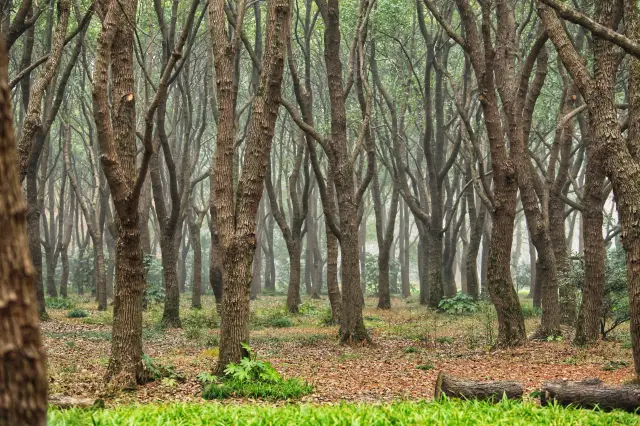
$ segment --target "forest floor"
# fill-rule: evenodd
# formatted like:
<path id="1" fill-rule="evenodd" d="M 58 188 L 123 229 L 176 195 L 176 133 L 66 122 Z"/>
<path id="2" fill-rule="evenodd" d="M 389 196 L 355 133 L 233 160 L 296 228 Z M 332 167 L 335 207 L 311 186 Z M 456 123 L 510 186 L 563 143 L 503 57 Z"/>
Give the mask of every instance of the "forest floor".
<path id="1" fill-rule="evenodd" d="M 365 321 L 375 344 L 358 347 L 340 346 L 337 341 L 337 326 L 322 325 L 328 314 L 328 300 L 304 299 L 299 315 L 286 315 L 283 308 L 286 300 L 280 296 L 260 296 L 251 306 L 251 345 L 261 357 L 269 361 L 286 377 L 299 377 L 313 384 L 314 392 L 302 398 L 304 402 L 316 403 L 353 402 L 378 402 L 431 399 L 438 371 L 444 370 L 454 375 L 479 380 L 518 380 L 523 382 L 527 396 L 547 380 L 597 377 L 611 384 L 620 384 L 633 378 L 628 326 L 623 324 L 612 338 L 587 349 L 571 345 L 569 336 L 546 342 L 530 342 L 522 347 L 505 350 L 492 350 L 498 330 L 494 311 L 489 306 L 471 315 L 453 315 L 434 312 L 417 304 L 415 298 L 393 298 L 391 311 L 376 310 L 377 298 L 366 298 Z M 51 319 L 41 323 L 47 355 L 51 394 L 104 399 L 107 406 L 130 403 L 202 401 L 198 374 L 211 371 L 217 359 L 219 321 L 212 296 L 203 296 L 203 310 L 190 310 L 188 295 L 183 295 L 181 310 L 183 328 L 163 330 L 159 325 L 162 312 L 161 304 L 151 305 L 144 315 L 143 352 L 162 366 L 173 366 L 185 379 L 164 379 L 141 386 L 137 392 L 113 392 L 103 383 L 110 351 L 112 312 L 97 312 L 91 298 L 76 297 L 62 309 L 47 308 Z M 530 334 L 539 322 L 528 300 L 523 300 L 527 329 Z M 82 318 L 67 318 L 70 312 L 89 314 Z"/>

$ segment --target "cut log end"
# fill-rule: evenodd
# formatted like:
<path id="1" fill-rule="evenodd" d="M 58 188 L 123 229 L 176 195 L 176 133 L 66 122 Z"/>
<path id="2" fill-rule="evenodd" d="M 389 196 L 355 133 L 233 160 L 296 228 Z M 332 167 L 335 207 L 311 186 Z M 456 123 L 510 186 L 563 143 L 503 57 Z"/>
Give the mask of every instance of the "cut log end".
<path id="1" fill-rule="evenodd" d="M 499 401 L 504 397 L 517 400 L 522 399 L 523 393 L 523 387 L 521 383 L 514 381 L 471 381 L 458 378 L 448 375 L 444 371 L 440 371 L 436 383 L 434 394 L 434 398 L 438 399 L 444 396 L 453 398 L 472 399 L 487 401 Z"/>

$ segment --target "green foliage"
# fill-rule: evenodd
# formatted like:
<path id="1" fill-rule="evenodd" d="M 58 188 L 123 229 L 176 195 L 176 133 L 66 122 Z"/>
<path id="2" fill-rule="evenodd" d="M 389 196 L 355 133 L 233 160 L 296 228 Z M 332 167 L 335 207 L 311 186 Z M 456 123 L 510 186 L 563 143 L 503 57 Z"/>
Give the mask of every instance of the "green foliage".
<path id="1" fill-rule="evenodd" d="M 628 321 L 630 317 L 626 273 L 626 264 L 625 253 L 622 247 L 608 250 L 605 266 L 605 291 L 602 306 L 601 329 L 603 337 L 606 338 L 608 334 L 618 326 Z M 580 289 L 584 288 L 585 271 L 584 268 L 584 259 L 580 256 L 576 256 L 572 264 L 572 268 L 566 279 L 570 280 L 573 285 Z"/>
<path id="2" fill-rule="evenodd" d="M 56 297 L 47 297 L 45 301 L 46 308 L 51 309 L 64 309 L 66 310 L 75 308 L 75 303 L 72 299 L 68 298 Z"/>
<path id="3" fill-rule="evenodd" d="M 419 350 L 417 348 L 412 346 L 407 346 L 409 347 L 404 348 L 403 352 L 406 353 L 415 353 Z"/>
<path id="4" fill-rule="evenodd" d="M 523 317 L 526 319 L 527 318 L 539 317 L 541 314 L 541 309 L 537 307 L 534 307 L 533 304 L 524 302 L 521 305 Z"/>
<path id="5" fill-rule="evenodd" d="M 145 256 L 144 261 L 144 266 L 147 272 L 146 276 L 147 286 L 145 296 L 146 299 L 149 304 L 155 304 L 163 302 L 165 297 L 165 291 L 163 283 L 163 276 L 162 278 L 163 270 L 161 260 L 152 256 Z"/>
<path id="6" fill-rule="evenodd" d="M 378 290 L 379 277 L 378 260 L 378 256 L 374 254 L 366 252 L 365 255 L 365 270 L 362 278 L 364 281 L 367 294 L 368 293 L 376 293 Z M 400 266 L 398 262 L 392 259 L 389 261 L 389 268 L 390 276 L 397 275 L 399 272 Z"/>
<path id="7" fill-rule="evenodd" d="M 266 309 L 255 312 L 250 319 L 250 323 L 254 326 L 260 327 L 264 327 L 285 328 L 294 326 L 292 320 L 282 308 L 275 309 Z"/>
<path id="8" fill-rule="evenodd" d="M 158 380 L 166 378 L 181 381 L 185 378 L 183 374 L 177 371 L 173 365 L 169 364 L 165 365 L 145 354 L 142 354 L 142 360 L 144 365 L 144 369 L 146 373 L 148 378 L 152 380 Z"/>
<path id="9" fill-rule="evenodd" d="M 518 292 L 523 289 L 530 286 L 531 280 L 531 269 L 529 264 L 520 263 L 516 266 L 515 283 L 516 291 Z"/>
<path id="10" fill-rule="evenodd" d="M 471 314 L 476 312 L 479 310 L 479 306 L 477 302 L 470 296 L 459 292 L 456 296 L 449 298 L 445 298 L 441 300 L 438 306 L 438 310 L 451 314 Z"/>
<path id="11" fill-rule="evenodd" d="M 67 318 L 84 318 L 89 316 L 89 312 L 87 310 L 76 308 L 73 309 L 67 313 Z"/>
<path id="12" fill-rule="evenodd" d="M 267 361 L 258 359 L 257 354 L 248 345 L 242 344 L 243 348 L 249 354 L 238 363 L 229 363 L 224 371 L 225 375 L 221 380 L 216 379 L 211 375 L 204 373 L 198 376 L 204 388 L 203 395 L 204 399 L 224 399 L 232 396 L 258 398 L 273 400 L 282 400 L 298 398 L 312 391 L 312 386 L 298 379 L 283 379 L 274 367 Z"/>
<path id="13" fill-rule="evenodd" d="M 245 426 L 288 425 L 348 425 L 371 426 L 398 425 L 444 425 L 451 426 L 474 425 L 501 425 L 524 426 L 569 425 L 593 426 L 600 425 L 630 425 L 639 423 L 636 414 L 614 411 L 609 413 L 596 410 L 581 410 L 573 407 L 565 408 L 556 405 L 542 407 L 532 402 L 522 402 L 503 400 L 496 404 L 474 401 L 443 400 L 434 402 L 401 402 L 390 404 L 348 404 L 326 405 L 292 404 L 281 406 L 254 404 L 202 404 L 126 405 L 100 410 L 73 409 L 65 410 L 53 409 L 49 411 L 48 420 L 50 426 L 87 426 L 133 425 L 140 426 L 171 425 L 194 426 L 207 424 Z M 294 390 L 292 385 L 288 390 Z"/>
<path id="14" fill-rule="evenodd" d="M 327 308 L 323 310 L 319 317 L 319 325 L 324 326 L 331 326 L 336 324 L 336 322 L 333 317 L 332 311 L 330 307 L 327 307 Z"/>
<path id="15" fill-rule="evenodd" d="M 426 371 L 431 370 L 435 368 L 433 365 L 429 364 L 424 364 L 416 366 L 416 369 Z"/>
<path id="16" fill-rule="evenodd" d="M 185 312 L 182 317 L 182 323 L 184 327 L 191 327 L 215 329 L 219 327 L 220 323 L 220 319 L 215 309 L 208 310 L 202 309 L 190 309 Z"/>

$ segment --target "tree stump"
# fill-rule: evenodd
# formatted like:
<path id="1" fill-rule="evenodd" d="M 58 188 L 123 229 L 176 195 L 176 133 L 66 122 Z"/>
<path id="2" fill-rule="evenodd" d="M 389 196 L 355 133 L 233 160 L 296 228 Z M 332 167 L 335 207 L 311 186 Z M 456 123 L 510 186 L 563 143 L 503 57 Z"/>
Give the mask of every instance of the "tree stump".
<path id="1" fill-rule="evenodd" d="M 473 381 L 465 380 L 448 375 L 444 371 L 440 371 L 435 387 L 434 398 L 437 399 L 444 395 L 454 398 L 483 400 L 486 401 L 499 401 L 505 396 L 509 399 L 522 399 L 523 391 L 523 387 L 521 383 L 514 381 Z"/>
<path id="2" fill-rule="evenodd" d="M 554 401 L 562 406 L 573 405 L 585 408 L 593 408 L 598 407 L 605 410 L 619 409 L 631 412 L 637 411 L 640 406 L 640 386 L 635 385 L 607 386 L 599 379 L 593 378 L 580 381 L 573 381 L 565 380 L 545 382 L 542 386 L 540 394 L 541 405 L 547 405 Z"/>

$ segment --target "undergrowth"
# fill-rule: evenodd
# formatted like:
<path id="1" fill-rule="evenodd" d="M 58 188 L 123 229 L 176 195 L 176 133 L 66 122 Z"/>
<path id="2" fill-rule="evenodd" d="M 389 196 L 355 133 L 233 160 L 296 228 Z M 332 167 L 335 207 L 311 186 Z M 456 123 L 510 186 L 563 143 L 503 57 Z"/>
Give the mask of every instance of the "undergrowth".
<path id="1" fill-rule="evenodd" d="M 51 410 L 48 417 L 50 426 L 81 426 L 93 424 L 97 426 L 118 425 L 148 426 L 153 425 L 173 425 L 190 426 L 214 424 L 219 425 L 253 426 L 266 425 L 343 425 L 380 426 L 392 424 L 399 425 L 445 425 L 449 426 L 498 424 L 518 426 L 541 425 L 625 425 L 640 424 L 640 416 L 616 411 L 609 413 L 556 406 L 542 407 L 533 404 L 504 400 L 494 405 L 476 401 L 454 401 L 444 400 L 436 402 L 403 402 L 391 404 L 349 404 L 314 406 L 306 404 L 277 407 L 265 405 L 249 404 L 236 405 L 204 404 L 136 405 L 95 411 L 78 409 L 62 410 Z"/>

